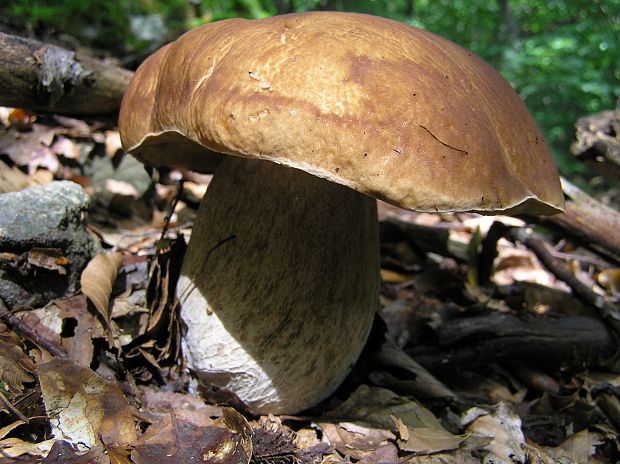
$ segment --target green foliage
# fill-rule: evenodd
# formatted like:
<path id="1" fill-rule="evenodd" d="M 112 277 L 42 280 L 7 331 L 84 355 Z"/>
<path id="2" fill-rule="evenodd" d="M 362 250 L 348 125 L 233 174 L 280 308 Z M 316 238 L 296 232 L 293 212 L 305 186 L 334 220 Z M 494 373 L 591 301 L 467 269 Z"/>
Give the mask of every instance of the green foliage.
<path id="1" fill-rule="evenodd" d="M 573 124 L 578 117 L 594 112 L 614 108 L 620 95 L 620 3 L 616 0 L 603 3 L 588 1 L 553 1 L 545 2 L 539 1 L 515 2 L 514 14 L 521 20 L 522 27 L 517 39 L 504 45 L 501 56 L 496 65 L 515 86 L 545 133 L 548 140 L 558 153 L 565 153 L 574 134 Z M 572 170 L 565 157 L 557 156 L 565 171 Z"/>
<path id="2" fill-rule="evenodd" d="M 85 40 L 85 41 L 101 48 L 116 48 L 123 44 L 129 34 L 129 21 L 125 10 L 126 6 L 126 0 L 13 0 L 8 9 L 8 14 L 26 21 L 34 27 L 47 26 Z"/>
<path id="3" fill-rule="evenodd" d="M 132 34 L 129 24 L 132 15 L 159 14 L 172 32 L 199 25 L 205 22 L 233 17 L 260 18 L 281 12 L 325 9 L 369 13 L 393 18 L 431 31 L 451 39 L 486 59 L 510 81 L 527 104 L 557 154 L 566 153 L 573 134 L 573 123 L 579 116 L 616 106 L 620 92 L 620 0 L 194 0 L 19 0 L 11 2 L 9 14 L 24 18 L 32 24 L 44 24 L 88 40 L 89 31 L 99 31 L 95 44 L 124 42 L 127 48 L 135 50 L 143 45 Z M 565 162 L 569 157 L 557 156 L 565 173 L 575 169 L 575 165 Z"/>

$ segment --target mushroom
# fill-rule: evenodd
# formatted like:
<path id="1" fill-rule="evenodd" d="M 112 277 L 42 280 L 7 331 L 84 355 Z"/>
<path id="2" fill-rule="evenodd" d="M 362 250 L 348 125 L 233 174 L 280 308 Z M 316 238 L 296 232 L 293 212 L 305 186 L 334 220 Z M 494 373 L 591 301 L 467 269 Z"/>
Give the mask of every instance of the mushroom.
<path id="1" fill-rule="evenodd" d="M 209 24 L 189 32 L 149 57 L 138 69 L 123 99 L 119 122 L 124 149 L 145 163 L 203 170 L 220 162 L 199 210 L 177 287 L 184 325 L 183 348 L 189 365 L 201 380 L 228 389 L 258 413 L 294 413 L 316 404 L 334 391 L 353 366 L 365 343 L 379 301 L 379 241 L 375 198 L 412 210 L 552 214 L 561 211 L 563 200 L 557 171 L 539 129 L 510 85 L 484 61 L 444 38 L 388 19 L 352 13 L 312 12 L 254 20 L 232 19 Z"/>

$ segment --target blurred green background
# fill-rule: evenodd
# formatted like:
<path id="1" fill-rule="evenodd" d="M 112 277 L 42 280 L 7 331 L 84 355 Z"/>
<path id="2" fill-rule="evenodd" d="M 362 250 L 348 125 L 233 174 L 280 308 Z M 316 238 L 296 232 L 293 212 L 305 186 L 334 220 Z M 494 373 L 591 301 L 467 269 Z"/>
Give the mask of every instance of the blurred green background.
<path id="1" fill-rule="evenodd" d="M 586 114 L 616 107 L 620 96 L 620 0 L 330 0 L 18 0 L 0 3 L 0 14 L 9 22 L 34 35 L 67 35 L 86 45 L 126 59 L 125 63 L 136 63 L 163 43 L 173 39 L 185 30 L 207 22 L 233 17 L 257 18 L 294 11 L 325 10 L 355 11 L 389 17 L 442 35 L 473 51 L 491 63 L 513 84 L 542 128 L 563 174 L 576 177 L 584 168 L 568 154 L 575 120 Z"/>

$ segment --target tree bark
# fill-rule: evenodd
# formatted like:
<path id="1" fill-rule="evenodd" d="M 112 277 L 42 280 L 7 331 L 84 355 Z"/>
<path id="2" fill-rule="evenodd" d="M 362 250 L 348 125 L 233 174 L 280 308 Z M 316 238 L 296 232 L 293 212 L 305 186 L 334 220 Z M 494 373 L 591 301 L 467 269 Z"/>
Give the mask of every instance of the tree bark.
<path id="1" fill-rule="evenodd" d="M 620 213 L 591 197 L 576 186 L 562 178 L 562 188 L 566 197 L 565 213 L 547 217 L 527 218 L 531 220 L 553 228 L 562 230 L 586 245 L 607 256 L 616 259 L 620 259 Z"/>
<path id="2" fill-rule="evenodd" d="M 52 112 L 73 115 L 99 115 L 116 113 L 120 106 L 122 97 L 132 75 L 130 71 L 103 62 L 83 54 L 31 39 L 0 33 L 0 106 L 18 107 L 37 111 Z"/>
<path id="3" fill-rule="evenodd" d="M 438 348 L 417 347 L 407 351 L 415 360 L 432 372 L 455 369 L 459 366 L 484 365 L 489 363 L 506 361 L 515 362 L 522 361 L 530 365 L 545 367 L 556 367 L 560 365 L 578 366 L 585 362 L 599 362 L 615 353 L 616 347 L 613 337 L 602 322 L 594 318 L 584 317 L 569 317 L 559 318 L 528 316 L 523 317 L 507 314 L 492 313 L 484 315 L 454 319 L 446 322 L 437 328 Z"/>

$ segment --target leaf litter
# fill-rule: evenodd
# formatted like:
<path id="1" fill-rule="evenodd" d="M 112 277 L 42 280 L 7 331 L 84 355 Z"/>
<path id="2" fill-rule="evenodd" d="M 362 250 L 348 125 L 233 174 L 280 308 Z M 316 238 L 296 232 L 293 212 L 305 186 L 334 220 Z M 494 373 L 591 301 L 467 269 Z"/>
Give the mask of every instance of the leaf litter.
<path id="1" fill-rule="evenodd" d="M 55 300 L 40 308 L 20 308 L 12 313 L 30 329 L 29 335 L 0 324 L 0 462 L 93 463 L 208 462 L 219 463 L 516 463 L 611 463 L 619 460 L 620 388 L 617 360 L 612 356 L 589 360 L 554 352 L 554 365 L 503 357 L 493 334 L 471 329 L 475 318 L 491 321 L 499 315 L 524 321 L 552 318 L 570 322 L 575 316 L 593 318 L 595 312 L 545 267 L 529 248 L 498 232 L 497 222 L 508 228 L 526 228 L 524 220 L 463 214 L 411 213 L 380 203 L 382 262 L 381 309 L 365 352 L 342 387 L 324 403 L 300 416 L 243 416 L 244 408 L 225 393 L 200 391 L 183 363 L 174 288 L 194 215 L 210 177 L 188 171 L 161 171 L 152 181 L 144 168 L 122 152 L 114 122 L 39 115 L 7 109 L 0 132 L 0 191 L 14 191 L 62 178 L 76 181 L 93 197 L 87 225 L 106 251 L 94 257 L 82 273 L 80 294 Z M 600 297 L 617 303 L 619 265 L 575 242 L 550 238 L 556 253 Z M 0 250 L 1 266 L 26 266 L 62 273 L 66 263 L 57 249 L 31 249 L 26 254 Z M 452 362 L 473 346 L 482 362 Z M 64 358 L 53 357 L 37 338 L 61 348 Z M 454 344 L 445 328 L 471 334 Z M 525 347 L 540 342 L 526 330 L 521 335 Z M 497 245 L 496 256 L 487 257 L 486 252 Z M 512 324 L 503 335 L 508 340 Z"/>

